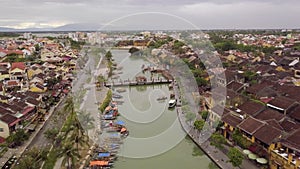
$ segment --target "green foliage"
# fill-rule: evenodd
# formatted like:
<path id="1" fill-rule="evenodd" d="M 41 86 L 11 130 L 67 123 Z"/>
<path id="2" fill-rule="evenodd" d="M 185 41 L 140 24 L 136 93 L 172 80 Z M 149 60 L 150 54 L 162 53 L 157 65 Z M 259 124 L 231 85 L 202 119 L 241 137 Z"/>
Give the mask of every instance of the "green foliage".
<path id="1" fill-rule="evenodd" d="M 78 117 L 80 121 L 83 128 L 86 129 L 93 129 L 94 127 L 94 123 L 95 119 L 91 116 L 91 113 L 86 112 L 82 111 L 80 113 L 79 111 Z"/>
<path id="2" fill-rule="evenodd" d="M 187 110 L 188 111 L 185 116 L 187 121 L 191 122 L 191 121 L 195 119 L 196 115 L 194 114 L 196 113 L 190 112 Z"/>
<path id="3" fill-rule="evenodd" d="M 238 167 L 242 164 L 244 157 L 242 153 L 236 148 L 230 148 L 229 153 L 228 151 L 228 156 L 229 160 L 232 164 L 234 167 Z"/>
<path id="4" fill-rule="evenodd" d="M 16 37 L 20 36 L 20 34 L 11 32 L 0 32 L 0 37 Z"/>
<path id="5" fill-rule="evenodd" d="M 112 59 L 112 55 L 111 51 L 107 51 L 105 55 L 105 56 L 107 60 L 111 60 Z"/>
<path id="6" fill-rule="evenodd" d="M 204 120 L 208 118 L 209 114 L 209 112 L 207 111 L 201 111 L 201 113 L 200 113 L 203 120 L 204 118 Z"/>
<path id="7" fill-rule="evenodd" d="M 183 42 L 176 40 L 175 40 L 173 45 L 172 48 L 173 52 L 176 54 L 182 54 L 186 51 L 182 48 L 185 44 Z"/>
<path id="8" fill-rule="evenodd" d="M 24 131 L 26 130 L 22 129 L 18 129 L 17 131 L 16 129 L 16 132 L 10 135 L 6 140 L 7 143 L 10 144 L 14 144 L 18 146 L 19 146 L 25 141 L 29 139 L 29 134 Z"/>
<path id="9" fill-rule="evenodd" d="M 219 168 L 214 162 L 210 162 L 208 168 L 211 169 L 219 169 Z"/>
<path id="10" fill-rule="evenodd" d="M 194 127 L 199 130 L 202 130 L 203 126 L 204 128 L 205 121 L 201 119 L 202 120 L 196 120 L 194 123 Z"/>
<path id="11" fill-rule="evenodd" d="M 79 157 L 80 159 L 80 153 L 79 155 L 78 149 L 74 148 L 73 144 L 71 143 L 66 143 L 66 145 L 65 143 L 59 153 L 59 157 L 63 157 L 63 164 L 67 164 L 67 168 L 75 168 L 75 165 L 78 160 Z"/>
<path id="12" fill-rule="evenodd" d="M 244 72 L 243 75 L 246 81 L 249 82 L 250 82 L 256 79 L 257 78 L 257 74 L 254 72 L 250 70 L 248 70 Z"/>
<path id="13" fill-rule="evenodd" d="M 225 40 L 220 42 L 219 42 L 214 45 L 215 49 L 218 51 L 225 51 L 232 50 L 236 49 L 236 45 L 235 42 L 229 40 Z"/>
<path id="14" fill-rule="evenodd" d="M 165 44 L 169 43 L 170 41 L 170 39 L 159 39 L 154 42 L 149 44 L 148 47 L 153 48 L 158 48 Z"/>
<path id="15" fill-rule="evenodd" d="M 193 149 L 192 157 L 193 156 L 203 156 L 204 154 L 204 153 L 198 146 L 194 146 Z"/>
<path id="16" fill-rule="evenodd" d="M 59 154 L 59 149 L 53 148 L 48 155 L 46 160 L 43 166 L 43 169 L 50 169 L 54 168 L 56 162 Z"/>
<path id="17" fill-rule="evenodd" d="M 233 141 L 239 146 L 244 149 L 248 149 L 251 145 L 252 143 L 250 141 L 243 137 L 241 133 L 237 130 L 235 130 L 232 135 Z"/>
<path id="18" fill-rule="evenodd" d="M 84 44 L 86 42 L 80 41 L 75 41 L 71 39 L 69 39 L 70 44 L 72 49 L 75 49 L 80 50 Z"/>
<path id="19" fill-rule="evenodd" d="M 210 144 L 220 149 L 224 148 L 223 145 L 224 144 L 228 143 L 226 141 L 226 140 L 223 135 L 222 135 L 218 133 L 215 133 L 210 137 L 211 141 L 210 139 Z"/>
<path id="20" fill-rule="evenodd" d="M 132 54 L 133 54 L 140 51 L 139 49 L 135 47 L 131 47 L 129 50 L 129 53 Z"/>
<path id="21" fill-rule="evenodd" d="M 195 79 L 197 83 L 198 86 L 204 86 L 208 85 L 208 81 L 201 77 L 196 77 Z"/>
<path id="22" fill-rule="evenodd" d="M 46 138 L 51 140 L 54 141 L 59 132 L 60 131 L 56 128 L 51 128 L 53 129 L 49 129 L 44 132 L 44 135 Z"/>
<path id="23" fill-rule="evenodd" d="M 112 91 L 110 90 L 108 90 L 106 97 L 100 107 L 100 111 L 103 113 L 106 107 L 108 106 L 112 99 Z"/>
<path id="24" fill-rule="evenodd" d="M 25 153 L 18 162 L 19 164 L 14 167 L 17 169 L 33 169 L 40 168 L 40 167 L 42 163 L 47 157 L 47 155 L 48 151 L 34 147 Z"/>
<path id="25" fill-rule="evenodd" d="M 10 54 L 9 56 L 8 54 L 4 60 L 6 62 L 12 62 L 10 63 L 15 62 L 23 62 L 34 61 L 35 59 L 36 58 L 32 56 L 24 57 L 26 58 L 21 58 L 16 54 Z"/>

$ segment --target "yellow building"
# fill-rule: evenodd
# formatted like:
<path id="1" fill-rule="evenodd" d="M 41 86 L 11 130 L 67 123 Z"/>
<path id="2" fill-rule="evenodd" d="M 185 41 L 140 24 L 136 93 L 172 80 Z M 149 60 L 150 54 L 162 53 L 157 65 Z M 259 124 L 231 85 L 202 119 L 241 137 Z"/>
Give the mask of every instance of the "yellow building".
<path id="1" fill-rule="evenodd" d="M 299 169 L 300 167 L 300 129 L 298 129 L 298 130 L 286 138 L 281 140 L 281 141 L 276 144 L 276 148 L 274 145 L 270 150 L 270 168 L 273 169 L 280 169 L 278 168 L 287 169 Z"/>
<path id="2" fill-rule="evenodd" d="M 45 87 L 39 84 L 32 84 L 30 87 L 29 91 L 33 92 L 42 93 L 46 92 L 47 91 L 47 87 Z"/>

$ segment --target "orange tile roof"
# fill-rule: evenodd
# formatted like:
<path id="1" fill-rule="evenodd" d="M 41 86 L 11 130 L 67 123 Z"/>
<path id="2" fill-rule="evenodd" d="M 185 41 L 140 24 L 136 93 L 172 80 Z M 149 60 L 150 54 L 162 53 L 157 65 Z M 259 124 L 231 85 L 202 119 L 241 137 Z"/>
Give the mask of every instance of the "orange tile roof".
<path id="1" fill-rule="evenodd" d="M 18 68 L 22 70 L 25 70 L 26 66 L 25 68 L 25 63 L 23 62 L 14 62 L 13 64 L 12 62 L 11 70 L 15 70 L 13 69 Z"/>

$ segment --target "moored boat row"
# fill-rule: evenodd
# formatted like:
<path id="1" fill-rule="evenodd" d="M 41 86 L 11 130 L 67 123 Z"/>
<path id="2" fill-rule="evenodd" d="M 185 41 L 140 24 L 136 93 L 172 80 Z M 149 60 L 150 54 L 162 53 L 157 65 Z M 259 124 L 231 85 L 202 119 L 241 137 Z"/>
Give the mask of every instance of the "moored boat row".
<path id="1" fill-rule="evenodd" d="M 124 122 L 120 120 L 116 120 L 119 114 L 118 108 L 117 106 L 117 102 L 113 101 L 105 108 L 105 109 L 103 113 L 100 115 L 101 123 L 101 127 L 105 133 L 102 140 L 101 146 L 96 148 L 93 153 L 92 159 L 91 160 L 89 164 L 89 168 L 92 169 L 108 169 L 112 168 L 115 160 L 117 160 L 117 154 L 120 147 L 123 143 L 123 139 L 127 137 L 129 134 L 129 132 L 125 126 L 125 122 Z"/>

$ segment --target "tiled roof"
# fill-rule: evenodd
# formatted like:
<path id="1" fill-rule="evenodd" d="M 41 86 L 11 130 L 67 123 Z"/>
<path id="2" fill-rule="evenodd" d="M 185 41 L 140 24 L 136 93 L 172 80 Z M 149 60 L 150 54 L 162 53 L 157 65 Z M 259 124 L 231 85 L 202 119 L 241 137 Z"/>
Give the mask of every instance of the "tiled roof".
<path id="1" fill-rule="evenodd" d="M 12 126 L 21 120 L 19 120 L 19 119 L 14 116 L 10 114 L 6 114 L 0 118 L 0 120 L 4 122 L 10 126 Z"/>
<path id="2" fill-rule="evenodd" d="M 261 112 L 254 117 L 260 120 L 267 120 L 274 119 L 278 121 L 282 119 L 283 117 L 284 119 L 284 114 L 281 113 L 275 110 L 268 108 L 267 109 Z"/>
<path id="3" fill-rule="evenodd" d="M 14 62 L 13 64 L 12 62 L 11 70 L 15 70 L 13 69 L 18 68 L 22 70 L 25 70 L 26 67 L 24 62 Z"/>
<path id="4" fill-rule="evenodd" d="M 298 121 L 300 121 L 300 105 L 298 105 L 295 109 L 294 108 L 290 114 L 289 112 L 289 116 L 294 119 Z"/>
<path id="5" fill-rule="evenodd" d="M 263 123 L 263 122 L 256 119 L 252 117 L 249 117 L 246 119 L 238 125 L 239 128 L 245 132 L 251 135 L 253 135 L 258 129 L 262 127 L 265 123 Z"/>
<path id="6" fill-rule="evenodd" d="M 232 113 L 228 113 L 226 114 L 222 117 L 222 121 L 230 125 L 231 126 L 235 127 L 242 122 L 242 119 L 241 118 L 231 114 Z"/>
<path id="7" fill-rule="evenodd" d="M 292 120 L 285 119 L 284 120 L 280 122 L 280 124 L 285 131 L 288 132 L 292 132 L 300 128 L 300 124 L 296 122 L 290 121 Z"/>
<path id="8" fill-rule="evenodd" d="M 282 131 L 281 131 L 278 129 L 271 126 L 271 125 L 266 124 L 261 127 L 254 133 L 254 137 L 257 139 L 258 139 L 264 143 L 268 145 L 270 145 L 274 140 L 279 138 L 281 135 Z"/>
<path id="9" fill-rule="evenodd" d="M 278 96 L 280 97 L 277 97 L 269 102 L 268 103 L 267 105 L 271 107 L 272 106 L 274 106 L 278 108 L 283 109 L 283 111 L 287 109 L 292 106 L 295 102 L 294 100 L 288 98 L 283 96 Z"/>
<path id="10" fill-rule="evenodd" d="M 236 92 L 240 90 L 244 85 L 244 84 L 234 81 L 230 83 L 227 85 L 228 90 L 229 89 L 231 89 Z"/>
<path id="11" fill-rule="evenodd" d="M 261 103 L 255 102 L 250 100 L 246 102 L 245 103 L 238 107 L 241 111 L 242 114 L 246 114 L 251 116 L 255 116 L 258 113 L 265 109 L 265 106 Z"/>
<path id="12" fill-rule="evenodd" d="M 299 129 L 284 140 L 282 142 L 283 145 L 288 147 L 292 149 L 296 149 L 296 150 L 300 151 L 300 129 Z"/>

